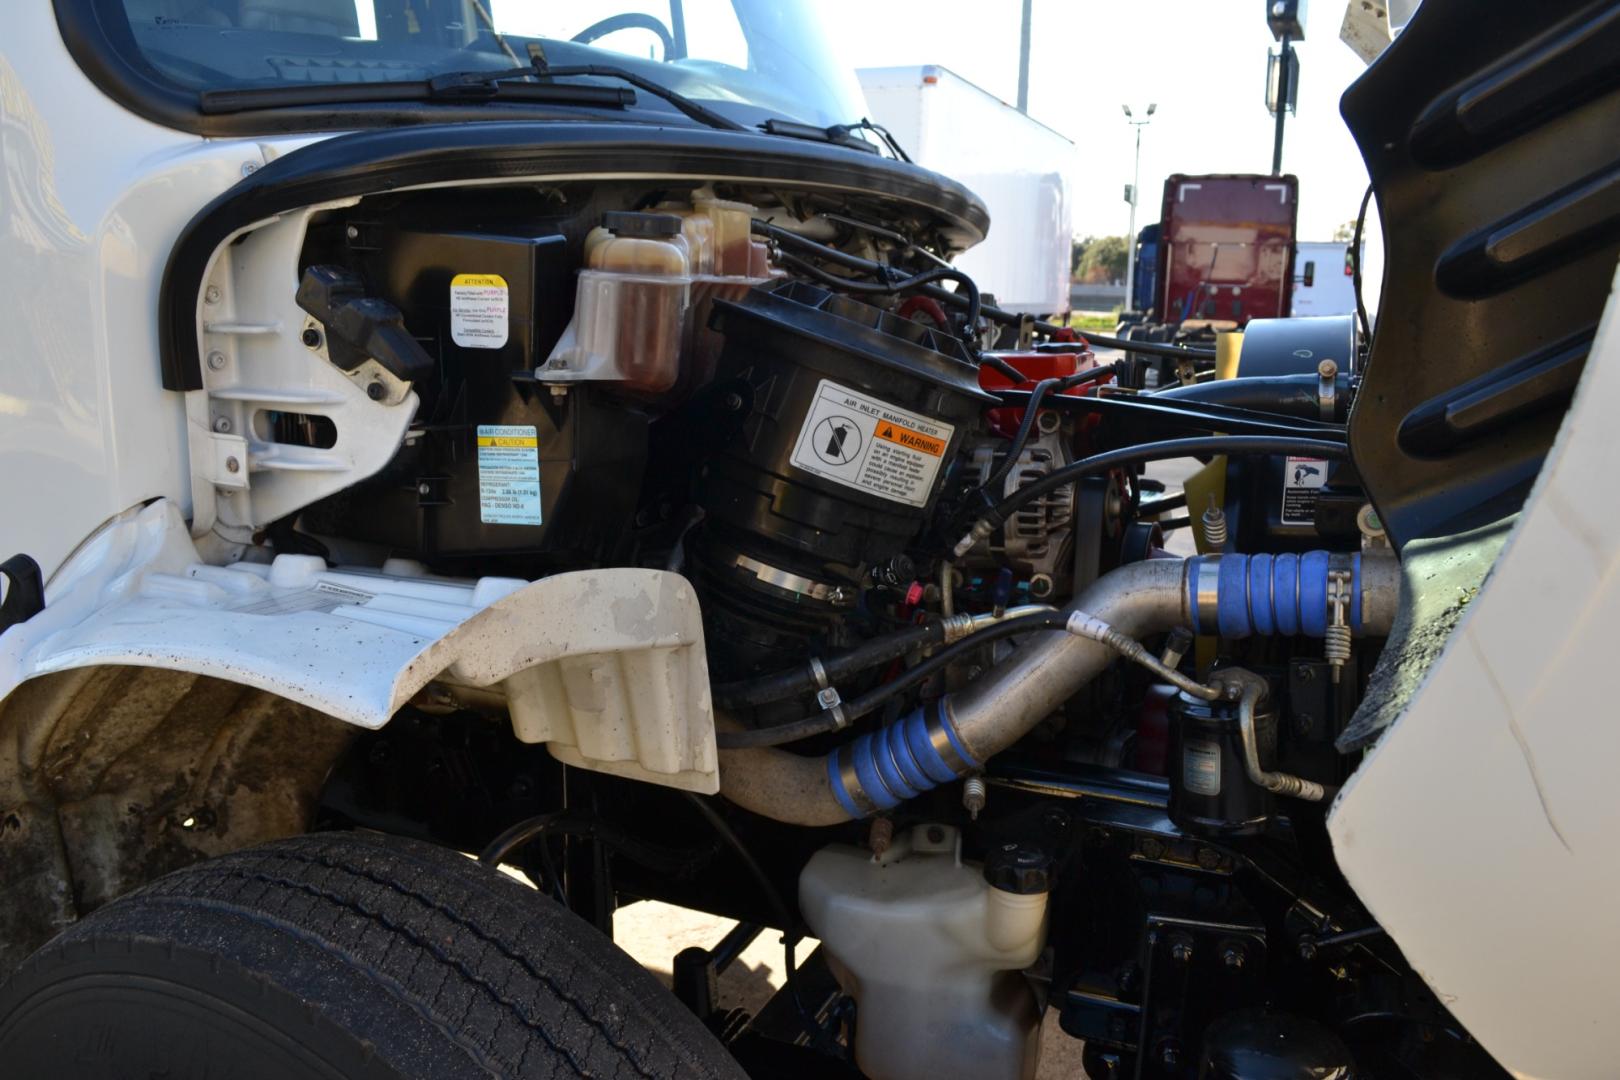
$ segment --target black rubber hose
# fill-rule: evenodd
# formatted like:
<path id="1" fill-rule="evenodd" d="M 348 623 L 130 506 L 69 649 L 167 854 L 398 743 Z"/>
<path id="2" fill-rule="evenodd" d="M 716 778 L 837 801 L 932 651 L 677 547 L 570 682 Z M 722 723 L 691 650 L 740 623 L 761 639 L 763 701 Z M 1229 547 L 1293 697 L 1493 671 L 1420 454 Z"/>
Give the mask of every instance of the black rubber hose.
<path id="1" fill-rule="evenodd" d="M 1363 341 L 1370 344 L 1372 335 L 1368 314 L 1363 300 L 1361 254 L 1365 221 L 1370 202 L 1374 193 L 1374 187 L 1369 183 L 1359 208 L 1353 233 L 1351 251 L 1352 281 L 1358 320 L 1361 330 Z"/>
<path id="2" fill-rule="evenodd" d="M 1054 470 L 1043 477 L 1026 485 L 999 502 L 976 522 L 972 531 L 958 543 L 958 555 L 998 528 L 1024 505 L 1060 487 L 1114 468 L 1157 460 L 1206 454 L 1291 454 L 1336 460 L 1349 458 L 1349 449 L 1344 443 L 1318 439 L 1257 435 L 1216 435 L 1156 441 L 1100 453 Z"/>
<path id="3" fill-rule="evenodd" d="M 917 290 L 930 283 L 941 280 L 953 280 L 961 286 L 967 304 L 967 323 L 971 333 L 981 314 L 980 294 L 975 282 L 962 271 L 946 266 L 939 266 L 899 280 L 890 279 L 884 274 L 885 280 L 876 282 L 865 282 L 834 275 L 797 256 L 783 252 L 779 257 L 782 263 L 835 288 L 871 294 L 895 294 Z"/>
<path id="4" fill-rule="evenodd" d="M 899 658 L 917 649 L 942 642 L 945 630 L 944 624 L 935 622 L 919 626 L 908 627 L 865 642 L 854 648 L 821 661 L 828 683 L 835 683 L 851 675 Z M 770 702 L 817 691 L 820 687 L 811 666 L 805 665 L 753 678 L 714 686 L 713 695 L 716 706 L 728 710 L 751 708 Z"/>
<path id="5" fill-rule="evenodd" d="M 1177 493 L 1142 503 L 1138 508 L 1138 515 L 1144 517 L 1152 517 L 1176 509 L 1187 507 L 1187 498 L 1184 490 Z"/>
<path id="6" fill-rule="evenodd" d="M 1167 388 L 1150 395 L 1155 402 L 1188 401 L 1255 410 L 1314 420 L 1320 418 L 1319 377 L 1314 374 L 1263 376 L 1221 380 Z M 1344 372 L 1336 380 L 1334 396 L 1337 416 L 1347 411 L 1351 395 L 1351 376 Z"/>
<path id="7" fill-rule="evenodd" d="M 1028 443 L 1043 399 L 1053 391 L 1061 392 L 1087 382 L 1097 381 L 1114 373 L 1116 365 L 1107 363 L 1068 376 L 1049 378 L 1036 383 L 1024 408 L 1024 415 L 1002 462 L 979 488 L 978 494 L 985 499 L 987 506 L 993 499 L 993 493 L 1005 482 Z"/>
<path id="8" fill-rule="evenodd" d="M 888 280 L 894 270 L 883 264 L 853 255 L 761 220 L 753 219 L 752 232 L 776 241 L 780 246 L 793 248 L 881 280 Z M 955 308 L 967 308 L 970 301 L 967 295 L 931 285 L 923 285 L 918 290 L 921 294 Z M 984 318 L 1009 326 L 1022 326 L 1025 316 L 980 303 L 977 314 Z M 1033 326 L 1035 332 L 1051 337 L 1070 331 L 1065 327 L 1035 319 Z M 843 283 L 845 279 L 827 275 L 833 283 Z"/>
<path id="9" fill-rule="evenodd" d="M 893 680 L 843 704 L 846 724 L 868 715 L 957 660 L 964 654 L 996 640 L 1020 634 L 1061 628 L 1067 623 L 1067 615 L 1061 612 L 1048 612 L 1020 617 L 993 624 L 942 649 L 930 658 L 906 670 Z M 838 722 L 829 710 L 796 721 L 764 728 L 715 733 L 719 749 L 741 749 L 782 745 L 837 730 Z"/>
<path id="10" fill-rule="evenodd" d="M 1214 360 L 1216 353 L 1214 349 L 1182 346 L 1160 342 L 1133 341 L 1079 330 L 1080 336 L 1089 344 L 1149 355 L 1192 360 Z M 1074 348 L 1070 343 L 1046 343 L 1036 346 L 1039 352 L 1056 352 Z"/>

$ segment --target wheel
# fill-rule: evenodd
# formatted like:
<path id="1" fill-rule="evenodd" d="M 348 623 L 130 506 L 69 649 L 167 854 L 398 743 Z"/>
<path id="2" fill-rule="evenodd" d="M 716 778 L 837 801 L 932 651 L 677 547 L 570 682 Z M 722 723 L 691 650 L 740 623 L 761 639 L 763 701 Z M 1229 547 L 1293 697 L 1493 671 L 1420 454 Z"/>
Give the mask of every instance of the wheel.
<path id="1" fill-rule="evenodd" d="M 603 936 L 551 900 L 466 857 L 425 844 L 372 834 L 330 833 L 297 837 L 217 858 L 173 873 L 99 910 L 69 928 L 23 964 L 0 990 L 0 1060 L 8 1077 L 70 1076 L 76 1080 L 364 1078 L 571 1077 L 745 1080 L 742 1071 L 711 1034 L 647 973 Z"/>

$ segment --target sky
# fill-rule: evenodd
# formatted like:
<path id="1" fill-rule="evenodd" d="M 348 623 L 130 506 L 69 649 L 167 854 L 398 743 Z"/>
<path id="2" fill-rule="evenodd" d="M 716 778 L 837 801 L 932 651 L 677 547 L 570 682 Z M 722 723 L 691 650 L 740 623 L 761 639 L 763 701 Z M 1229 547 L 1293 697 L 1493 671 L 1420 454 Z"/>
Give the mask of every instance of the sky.
<path id="1" fill-rule="evenodd" d="M 1157 219 L 1164 178 L 1173 173 L 1270 172 L 1274 123 L 1264 105 L 1267 50 L 1274 45 L 1260 0 L 1033 0 L 1029 115 L 1072 139 L 1079 147 L 1073 222 L 1077 236 L 1125 234 L 1130 213 L 1122 189 L 1131 179 L 1134 134 L 1120 107 L 1129 103 L 1140 118 L 1150 101 L 1159 107 L 1143 134 L 1138 228 Z M 835 39 L 856 68 L 929 63 L 941 64 L 1009 102 L 1016 101 L 1021 0 L 815 0 L 814 7 L 833 25 L 853 28 Z M 1340 94 L 1365 68 L 1359 57 L 1337 38 L 1345 0 L 1314 0 L 1307 7 L 1306 40 L 1297 46 L 1299 74 L 1298 110 L 1286 124 L 1283 169 L 1300 177 L 1299 237 L 1303 240 L 1328 240 L 1336 226 L 1353 218 L 1368 180 L 1359 154 L 1337 111 Z"/>

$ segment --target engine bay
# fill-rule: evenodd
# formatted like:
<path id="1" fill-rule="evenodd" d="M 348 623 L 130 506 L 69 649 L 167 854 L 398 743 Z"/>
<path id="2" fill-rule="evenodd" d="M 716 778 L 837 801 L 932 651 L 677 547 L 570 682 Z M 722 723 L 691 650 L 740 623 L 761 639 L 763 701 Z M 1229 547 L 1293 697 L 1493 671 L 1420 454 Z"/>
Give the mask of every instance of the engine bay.
<path id="1" fill-rule="evenodd" d="M 602 575 L 653 572 L 686 582 L 700 615 L 703 686 L 655 659 L 677 639 L 644 634 L 614 666 L 564 657 L 538 708 L 520 704 L 519 676 L 480 688 L 448 671 L 343 759 L 322 804 L 337 823 L 414 820 L 422 834 L 476 851 L 523 810 L 569 823 L 500 855 L 599 926 L 634 896 L 674 901 L 821 940 L 815 962 L 790 977 L 786 1004 L 755 1020 L 712 1011 L 698 957 L 687 999 L 760 1075 L 784 1075 L 787 1048 L 811 1056 L 803 1075 L 930 1076 L 971 1055 L 983 1076 L 1029 1076 L 1045 1008 L 1083 1042 L 1091 1075 L 1200 1076 L 1257 1043 L 1286 1042 L 1301 1068 L 1491 1067 L 1342 882 L 1325 833 L 1326 807 L 1357 761 L 1352 719 L 1372 679 L 1402 588 L 1396 558 L 1349 457 L 1346 430 L 1366 350 L 1353 318 L 1260 320 L 1209 349 L 1119 341 L 1004 312 L 947 261 L 961 239 L 906 203 L 778 185 L 591 180 L 542 185 L 444 186 L 336 201 L 240 235 L 221 305 L 261 250 L 295 258 L 293 294 L 302 358 L 406 423 L 375 469 L 277 471 L 277 459 L 317 460 L 369 435 L 341 414 L 208 387 L 215 436 L 243 434 L 248 489 L 218 500 L 211 532 L 242 560 L 362 569 L 326 587 L 386 590 L 365 581 L 553 583 L 587 606 Z M 637 703 L 649 684 L 686 703 L 683 720 Z M 610 721 L 634 731 L 617 757 L 588 729 Z M 737 844 L 693 850 L 699 812 Z M 1186 462 L 1180 491 L 1156 478 L 1159 462 Z"/>

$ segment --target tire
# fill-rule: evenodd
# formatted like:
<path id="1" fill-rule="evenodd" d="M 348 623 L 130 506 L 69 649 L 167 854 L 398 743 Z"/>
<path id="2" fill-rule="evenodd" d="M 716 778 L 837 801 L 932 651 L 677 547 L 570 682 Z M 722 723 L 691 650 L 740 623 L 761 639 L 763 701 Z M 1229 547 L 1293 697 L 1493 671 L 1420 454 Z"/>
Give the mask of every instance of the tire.
<path id="1" fill-rule="evenodd" d="M 430 845 L 373 834 L 331 833 L 297 837 L 209 860 L 166 876 L 78 921 L 23 964 L 0 990 L 0 1058 L 5 1076 L 110 1080 L 214 1078 L 253 1080 L 515 1077 L 639 1080 L 746 1080 L 740 1068 L 708 1031 L 649 975 L 601 934 L 547 898 L 470 859 Z"/>

